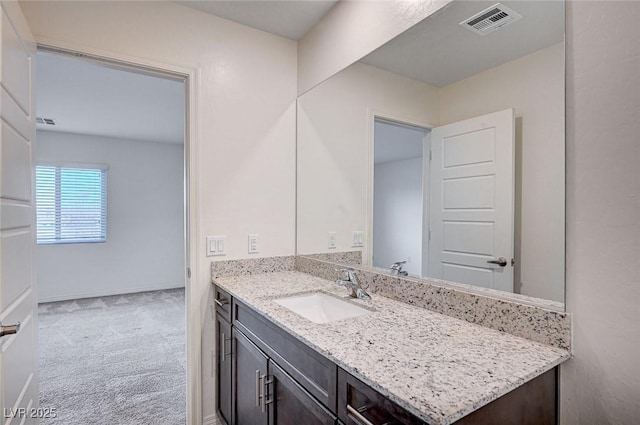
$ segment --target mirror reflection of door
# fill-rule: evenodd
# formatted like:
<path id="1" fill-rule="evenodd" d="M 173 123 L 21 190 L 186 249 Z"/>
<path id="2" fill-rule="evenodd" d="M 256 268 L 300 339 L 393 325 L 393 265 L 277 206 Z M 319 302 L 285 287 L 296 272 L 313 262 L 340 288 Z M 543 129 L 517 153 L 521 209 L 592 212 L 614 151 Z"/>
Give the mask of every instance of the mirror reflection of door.
<path id="1" fill-rule="evenodd" d="M 405 261 L 404 268 L 408 273 L 513 292 L 514 218 L 514 110 L 510 109 L 434 128 L 430 130 L 376 119 L 374 126 L 373 243 L 373 266 L 389 269 L 394 262 Z"/>
<path id="2" fill-rule="evenodd" d="M 431 164 L 430 209 L 429 276 L 446 280 L 513 292 L 514 222 L 514 148 L 515 132 L 514 109 L 502 111 L 433 128 L 431 135 L 432 160 Z"/>
<path id="3" fill-rule="evenodd" d="M 394 262 L 406 261 L 402 269 L 416 275 L 423 275 L 423 218 L 424 152 L 428 153 L 428 147 L 424 148 L 429 130 L 391 122 L 376 118 L 374 127 L 373 240 L 373 266 L 389 269 Z"/>

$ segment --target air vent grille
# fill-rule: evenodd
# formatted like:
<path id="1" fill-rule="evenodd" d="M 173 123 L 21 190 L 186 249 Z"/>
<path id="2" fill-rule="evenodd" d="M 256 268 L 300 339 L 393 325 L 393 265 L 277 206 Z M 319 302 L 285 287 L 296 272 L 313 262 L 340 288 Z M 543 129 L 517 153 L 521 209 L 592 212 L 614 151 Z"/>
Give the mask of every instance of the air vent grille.
<path id="1" fill-rule="evenodd" d="M 54 120 L 55 119 L 49 118 L 36 117 L 36 123 L 39 124 L 53 125 L 55 126 L 56 124 Z"/>
<path id="2" fill-rule="evenodd" d="M 522 16 L 511 9 L 499 3 L 498 3 L 490 7 L 461 22 L 460 25 L 478 34 L 485 35 L 495 31 L 522 18 Z"/>

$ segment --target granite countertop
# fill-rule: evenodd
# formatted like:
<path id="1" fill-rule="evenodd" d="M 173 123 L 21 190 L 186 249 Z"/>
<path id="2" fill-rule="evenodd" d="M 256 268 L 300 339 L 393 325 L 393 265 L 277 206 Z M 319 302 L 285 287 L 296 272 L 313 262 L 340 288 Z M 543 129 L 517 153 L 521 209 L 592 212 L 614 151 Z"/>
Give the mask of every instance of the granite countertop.
<path id="1" fill-rule="evenodd" d="M 240 300 L 270 319 L 296 338 L 323 354 L 341 367 L 429 424 L 440 425 L 450 424 L 558 365 L 570 357 L 569 351 L 541 344 L 373 294 L 371 300 L 357 300 L 349 297 L 346 290 L 333 282 L 296 271 L 216 278 L 214 282 Z M 369 315 L 317 325 L 276 303 L 272 299 L 315 291 L 327 293 L 373 310 Z"/>

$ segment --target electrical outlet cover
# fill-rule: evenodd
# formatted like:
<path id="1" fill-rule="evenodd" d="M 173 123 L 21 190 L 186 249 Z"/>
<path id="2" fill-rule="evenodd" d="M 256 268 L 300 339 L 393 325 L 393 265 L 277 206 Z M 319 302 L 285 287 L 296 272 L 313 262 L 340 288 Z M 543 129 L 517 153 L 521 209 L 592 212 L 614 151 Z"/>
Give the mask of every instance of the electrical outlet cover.
<path id="1" fill-rule="evenodd" d="M 249 254 L 258 253 L 259 251 L 259 235 L 257 234 L 249 234 L 248 237 L 248 252 Z"/>
<path id="2" fill-rule="evenodd" d="M 336 249 L 337 245 L 337 237 L 336 232 L 329 232 L 328 235 L 328 248 L 331 249 Z"/>

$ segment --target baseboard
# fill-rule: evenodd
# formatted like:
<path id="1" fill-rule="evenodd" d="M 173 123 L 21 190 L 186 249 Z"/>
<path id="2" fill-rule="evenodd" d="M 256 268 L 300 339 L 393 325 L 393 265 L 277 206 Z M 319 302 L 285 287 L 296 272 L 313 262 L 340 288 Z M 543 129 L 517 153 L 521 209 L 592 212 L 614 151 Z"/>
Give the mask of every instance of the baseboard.
<path id="1" fill-rule="evenodd" d="M 220 423 L 218 420 L 217 416 L 215 413 L 214 415 L 210 415 L 208 416 L 203 418 L 203 420 L 202 425 L 219 425 Z"/>
<path id="2" fill-rule="evenodd" d="M 79 293 L 67 294 L 56 296 L 39 298 L 38 303 L 65 301 L 77 299 L 110 296 L 144 292 L 183 288 L 186 286 L 182 283 L 171 283 L 173 284 L 159 285 L 150 285 L 147 287 L 126 288 L 115 290 L 100 291 Z"/>

